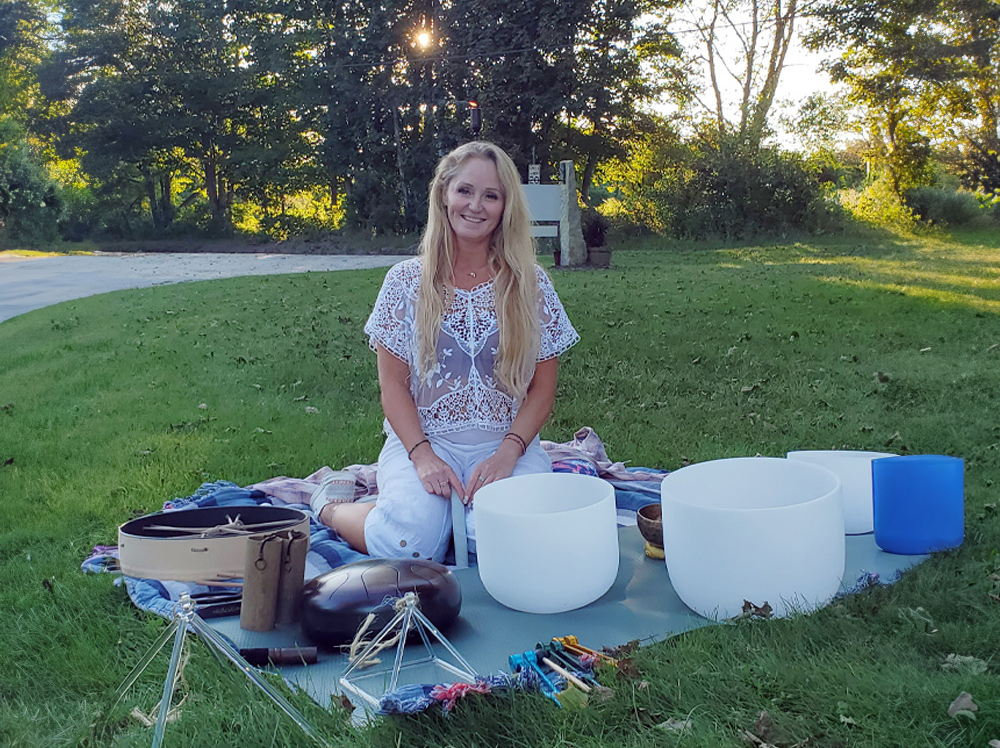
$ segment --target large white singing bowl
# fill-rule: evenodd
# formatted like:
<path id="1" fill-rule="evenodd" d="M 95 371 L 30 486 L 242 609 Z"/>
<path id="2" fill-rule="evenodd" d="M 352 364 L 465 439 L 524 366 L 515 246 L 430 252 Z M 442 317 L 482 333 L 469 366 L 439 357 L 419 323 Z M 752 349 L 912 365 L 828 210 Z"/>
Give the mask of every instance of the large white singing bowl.
<path id="1" fill-rule="evenodd" d="M 608 482 L 595 477 L 565 473 L 546 473 L 511 477 L 485 486 L 477 491 L 474 504 L 478 570 L 484 587 L 491 596 L 505 606 L 529 613 L 558 613 L 587 605 L 602 596 L 614 582 L 618 573 L 619 551 L 614 489 Z"/>
<path id="2" fill-rule="evenodd" d="M 810 611 L 825 604 L 838 592 L 844 572 L 845 552 L 840 481 L 834 473 L 816 465 L 779 458 L 732 458 L 693 464 L 669 474 L 662 482 L 661 495 L 665 561 L 673 588 L 684 603 L 698 614 L 709 619 L 724 619 L 740 615 L 745 600 L 759 607 L 768 602 L 775 616 Z"/>
<path id="3" fill-rule="evenodd" d="M 871 464 L 874 459 L 896 456 L 890 453 L 865 451 L 833 450 L 801 450 L 788 452 L 787 458 L 791 460 L 800 460 L 817 464 L 834 472 L 841 480 L 845 527 L 846 534 L 863 534 L 872 532 L 874 525 L 873 514 L 872 469 Z"/>

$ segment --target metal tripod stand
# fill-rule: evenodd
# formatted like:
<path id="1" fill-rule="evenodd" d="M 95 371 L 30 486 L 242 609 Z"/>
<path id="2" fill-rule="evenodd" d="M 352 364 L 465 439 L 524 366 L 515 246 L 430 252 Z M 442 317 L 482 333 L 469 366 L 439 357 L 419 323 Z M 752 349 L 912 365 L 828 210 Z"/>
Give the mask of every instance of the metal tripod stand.
<path id="1" fill-rule="evenodd" d="M 153 736 L 152 748 L 159 748 L 162 744 L 168 715 L 177 680 L 180 660 L 188 632 L 194 630 L 209 647 L 217 657 L 221 655 L 230 661 L 262 691 L 312 739 L 319 744 L 330 748 L 329 744 L 303 715 L 252 666 L 247 662 L 229 642 L 197 615 L 195 601 L 184 591 L 175 607 L 171 624 L 150 648 L 121 685 L 116 695 L 115 706 L 119 703 L 148 665 L 172 637 L 174 641 Z"/>

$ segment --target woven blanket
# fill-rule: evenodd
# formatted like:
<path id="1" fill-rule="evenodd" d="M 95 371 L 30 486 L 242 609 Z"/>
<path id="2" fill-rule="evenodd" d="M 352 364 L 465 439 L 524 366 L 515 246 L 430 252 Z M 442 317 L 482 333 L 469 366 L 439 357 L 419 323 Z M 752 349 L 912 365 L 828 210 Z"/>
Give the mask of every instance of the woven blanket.
<path id="1" fill-rule="evenodd" d="M 308 505 L 309 497 L 331 468 L 324 467 L 303 479 L 279 477 L 245 487 L 223 480 L 203 484 L 190 496 L 166 501 L 163 506 L 163 511 L 182 511 L 195 508 L 257 505 L 264 504 L 286 506 L 302 510 L 310 515 L 310 548 L 306 561 L 306 580 L 338 567 L 368 557 L 352 548 L 327 526 L 320 524 Z M 543 446 L 552 458 L 554 471 L 593 475 L 606 479 L 615 487 L 619 526 L 635 524 L 635 511 L 641 506 L 659 501 L 661 480 L 668 473 L 657 469 L 628 467 L 607 457 L 603 443 L 590 427 L 577 431 L 572 441 L 564 443 L 543 442 Z M 211 591 L 220 592 L 226 588 L 211 588 L 187 582 L 122 577 L 130 598 L 136 606 L 168 619 L 172 617 L 174 605 L 184 591 L 192 595 Z M 82 565 L 84 572 L 118 572 L 118 550 L 116 546 L 96 546 Z M 375 465 L 356 465 L 345 468 L 356 475 L 356 499 L 370 497 L 376 494 Z"/>

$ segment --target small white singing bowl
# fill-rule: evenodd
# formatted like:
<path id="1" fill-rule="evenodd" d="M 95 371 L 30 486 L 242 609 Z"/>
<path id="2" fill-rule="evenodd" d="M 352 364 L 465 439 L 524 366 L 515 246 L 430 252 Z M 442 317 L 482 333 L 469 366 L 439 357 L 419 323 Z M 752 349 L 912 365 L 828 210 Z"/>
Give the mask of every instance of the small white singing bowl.
<path id="1" fill-rule="evenodd" d="M 524 612 L 545 614 L 563 612 L 587 605 L 606 593 L 617 577 L 619 558 L 617 523 L 614 490 L 610 483 L 596 477 L 565 473 L 545 473 L 511 477 L 485 486 L 477 491 L 474 502 L 478 570 L 484 587 L 493 598 L 507 607 Z"/>
<path id="2" fill-rule="evenodd" d="M 731 458 L 689 465 L 669 474 L 661 484 L 661 498 L 665 561 L 672 585 L 683 602 L 702 617 L 719 620 L 740 615 L 745 600 L 762 607 L 766 601 L 776 616 L 807 612 L 826 604 L 838 592 L 844 572 L 845 550 L 840 481 L 834 473 L 816 465 L 779 458 Z"/>
<path id="3" fill-rule="evenodd" d="M 873 497 L 872 460 L 895 456 L 890 453 L 866 451 L 834 450 L 799 450 L 786 453 L 788 459 L 814 463 L 833 471 L 841 481 L 846 534 L 863 534 L 872 532 L 874 527 L 873 510 Z"/>

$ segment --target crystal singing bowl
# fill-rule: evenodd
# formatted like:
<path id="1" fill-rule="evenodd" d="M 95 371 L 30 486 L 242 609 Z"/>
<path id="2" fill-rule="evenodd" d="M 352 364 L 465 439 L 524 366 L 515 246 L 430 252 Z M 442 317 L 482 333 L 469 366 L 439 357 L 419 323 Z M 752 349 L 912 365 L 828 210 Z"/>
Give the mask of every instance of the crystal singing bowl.
<path id="1" fill-rule="evenodd" d="M 873 531 L 872 461 L 877 459 L 895 456 L 890 453 L 863 451 L 837 450 L 800 450 L 786 453 L 789 460 L 801 460 L 822 466 L 834 472 L 841 481 L 846 534 L 865 534 Z"/>
<path id="2" fill-rule="evenodd" d="M 596 477 L 565 473 L 545 473 L 511 477 L 488 485 L 478 490 L 474 502 L 478 570 L 485 589 L 495 600 L 510 608 L 531 613 L 557 613 L 585 606 L 601 597 L 614 583 L 618 573 L 619 551 L 614 489 L 609 483 Z"/>
<path id="3" fill-rule="evenodd" d="M 703 617 L 721 620 L 741 614 L 745 600 L 759 607 L 767 602 L 777 617 L 797 611 L 807 612 L 828 602 L 841 586 L 845 560 L 845 545 L 840 482 L 833 472 L 813 464 L 779 458 L 756 457 L 715 460 L 684 467 L 668 475 L 661 484 L 662 525 L 665 561 L 672 585 L 683 603 Z"/>

